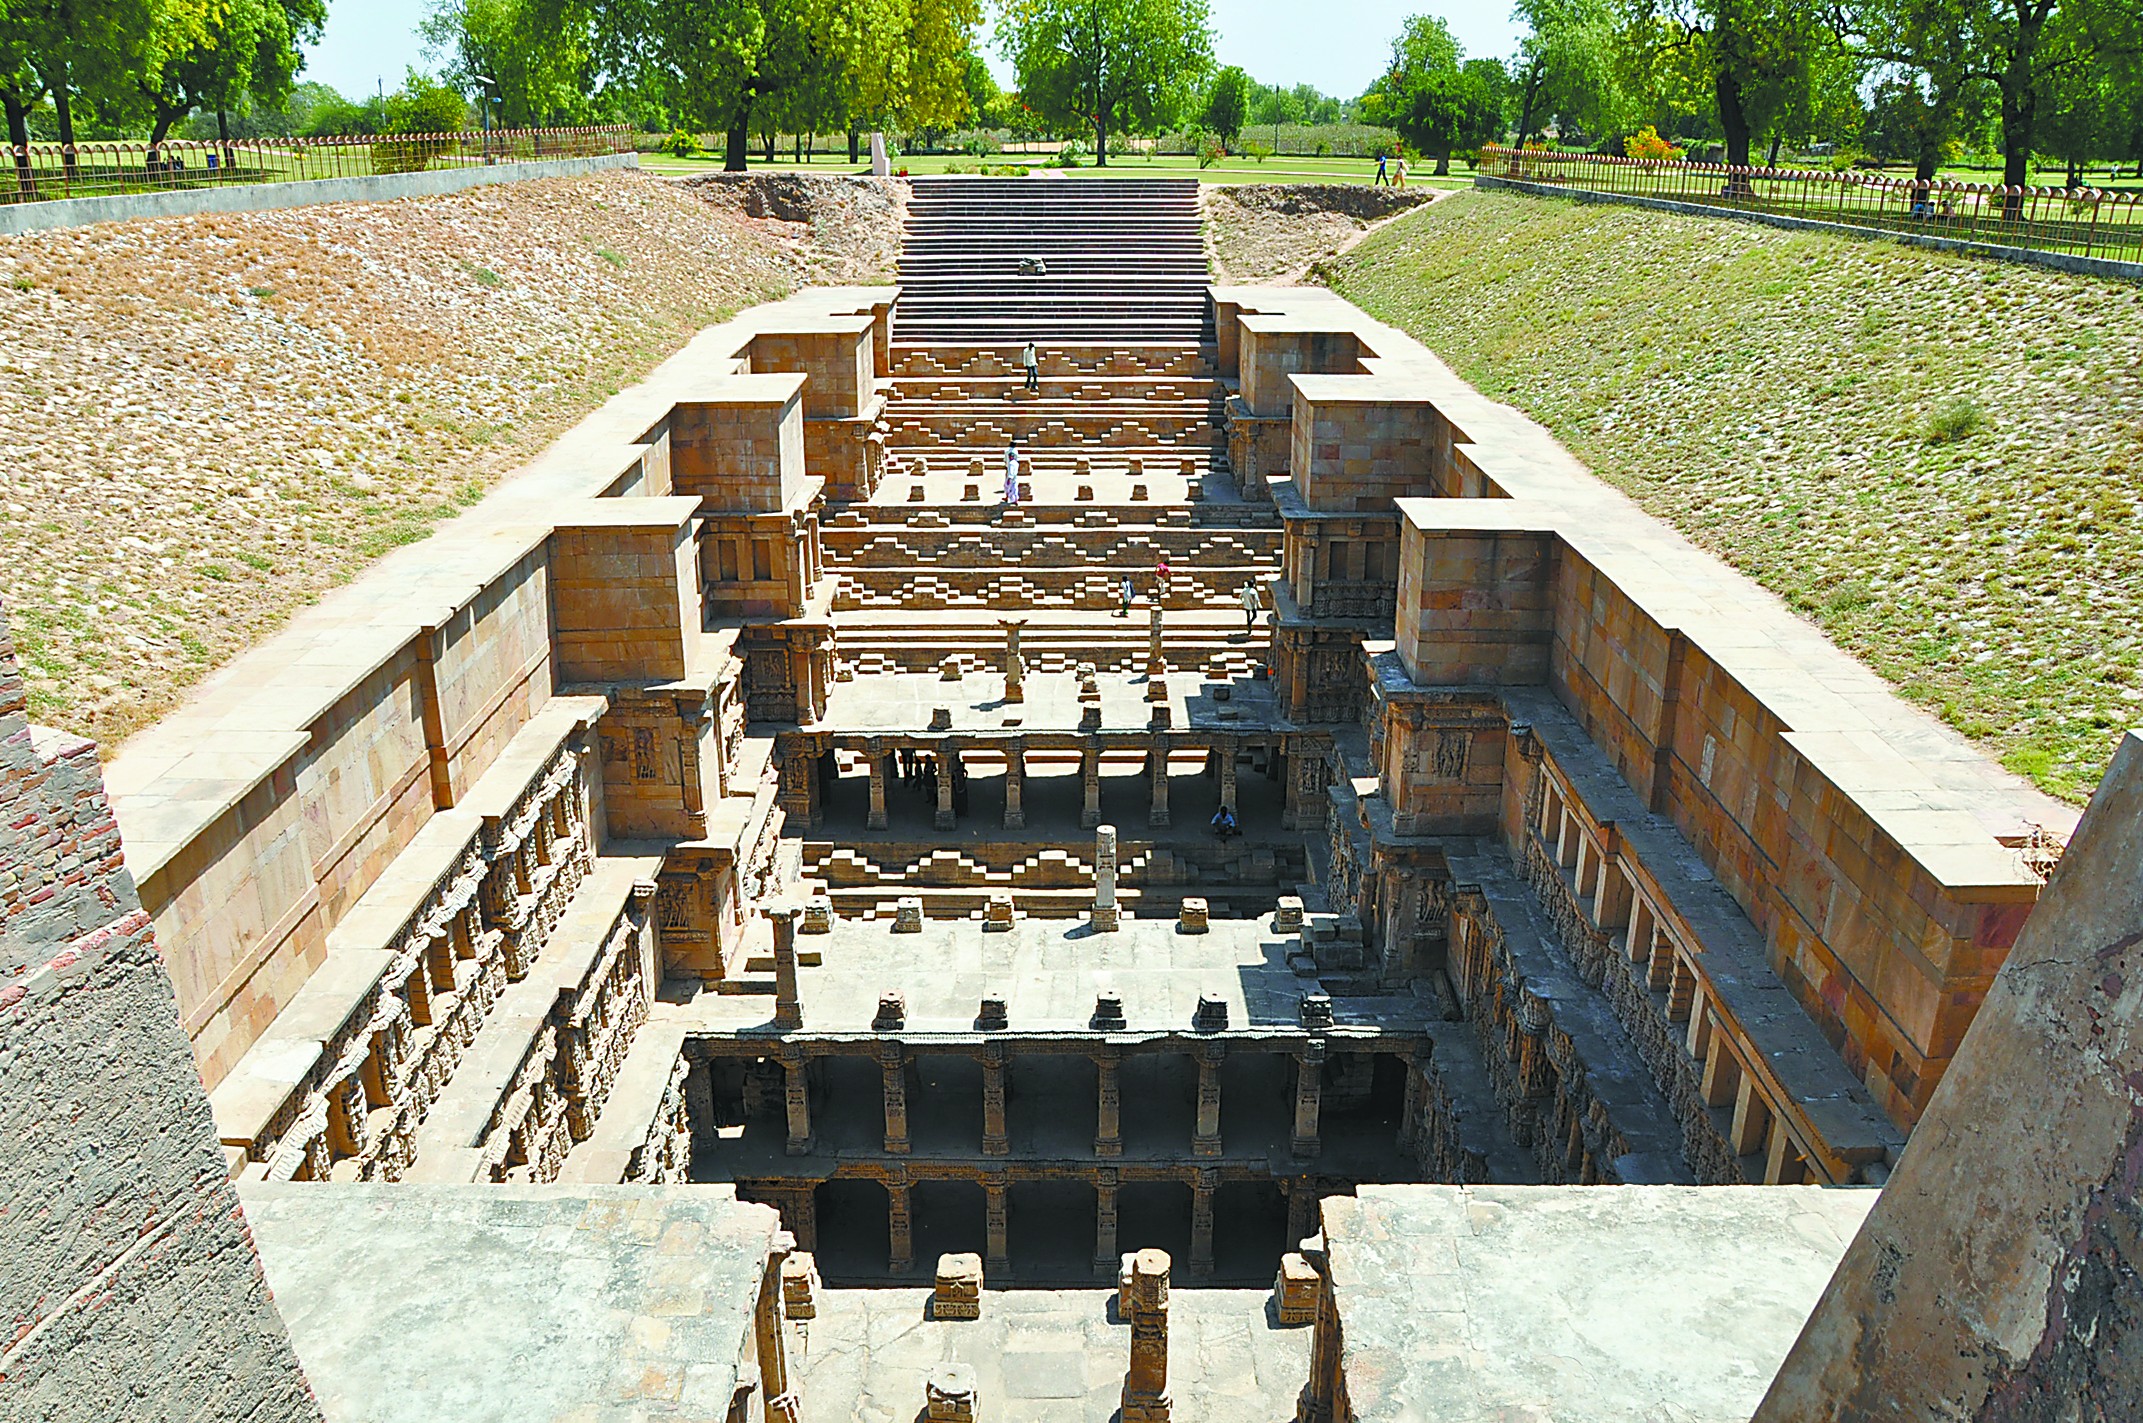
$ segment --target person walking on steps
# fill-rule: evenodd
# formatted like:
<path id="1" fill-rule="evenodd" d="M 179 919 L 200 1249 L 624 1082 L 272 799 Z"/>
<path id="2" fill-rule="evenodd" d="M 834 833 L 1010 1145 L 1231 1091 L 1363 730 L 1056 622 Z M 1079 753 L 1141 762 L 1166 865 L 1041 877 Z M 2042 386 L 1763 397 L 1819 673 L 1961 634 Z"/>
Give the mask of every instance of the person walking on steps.
<path id="1" fill-rule="evenodd" d="M 1020 363 L 1024 371 L 1025 381 L 1025 390 L 1029 392 L 1039 392 L 1038 352 L 1034 342 L 1030 339 L 1025 345 L 1020 355 Z"/>
<path id="2" fill-rule="evenodd" d="M 1017 506 L 1019 502 L 1019 481 L 1021 457 L 1016 441 L 1008 445 L 1005 460 L 1004 489 L 1004 502 L 1008 508 Z"/>
<path id="3" fill-rule="evenodd" d="M 1239 593 L 1239 600 L 1246 617 L 1246 636 L 1253 634 L 1259 617 L 1263 611 L 1260 596 L 1255 583 L 1245 582 Z"/>
<path id="4" fill-rule="evenodd" d="M 1114 616 L 1127 617 L 1134 600 L 1135 592 L 1132 578 L 1127 572 L 1121 579 L 1119 591 L 1119 608 Z"/>

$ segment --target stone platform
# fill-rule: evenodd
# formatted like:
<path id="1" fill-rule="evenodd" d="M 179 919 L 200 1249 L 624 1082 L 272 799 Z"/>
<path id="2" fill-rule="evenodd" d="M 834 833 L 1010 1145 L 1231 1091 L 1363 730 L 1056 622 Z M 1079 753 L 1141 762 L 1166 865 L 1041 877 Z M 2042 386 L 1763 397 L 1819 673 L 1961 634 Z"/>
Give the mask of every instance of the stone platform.
<path id="1" fill-rule="evenodd" d="M 1334 1303 L 1344 1337 L 1346 1388 L 1356 1423 L 1475 1423 L 1488 1419 L 1584 1420 L 1589 1423 L 1740 1423 L 1749 1417 L 1879 1192 L 1869 1189 L 1798 1187 L 1606 1187 L 1575 1190 L 1516 1187 L 1373 1186 L 1323 1205 Z"/>
<path id="2" fill-rule="evenodd" d="M 977 1416 L 993 1423 L 1109 1423 L 1119 1403 L 1130 1353 L 1131 1326 L 1117 1315 L 1114 1290 L 984 1290 L 981 1317 L 973 1322 L 928 1319 L 929 1289 L 823 1291 L 795 1365 L 810 1423 L 906 1423 L 919 1412 L 927 1376 L 942 1362 L 965 1363 L 975 1370 L 981 1405 Z M 1169 1328 L 1174 1423 L 1274 1423 L 1289 1418 L 1309 1362 L 1310 1329 L 1276 1325 L 1268 1292 L 1255 1290 L 1180 1290 L 1173 1295 Z"/>
<path id="3" fill-rule="evenodd" d="M 241 1199 L 298 1355 L 329 1423 L 526 1423 L 539 1419 L 594 1423 L 726 1417 L 751 1352 L 755 1302 L 777 1224 L 773 1210 L 738 1202 L 726 1187 L 322 1185 L 255 1183 L 241 1187 Z"/>

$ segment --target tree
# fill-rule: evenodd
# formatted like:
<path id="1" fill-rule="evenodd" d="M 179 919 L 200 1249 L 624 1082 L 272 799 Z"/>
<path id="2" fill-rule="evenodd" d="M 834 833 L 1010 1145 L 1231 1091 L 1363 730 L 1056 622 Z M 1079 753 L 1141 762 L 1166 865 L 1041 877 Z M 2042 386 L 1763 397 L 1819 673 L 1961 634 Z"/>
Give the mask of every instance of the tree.
<path id="1" fill-rule="evenodd" d="M 27 113 L 46 94 L 52 98 L 67 169 L 73 171 L 75 134 L 74 100 L 84 96 L 101 110 L 123 110 L 138 99 L 137 85 L 161 72 L 166 56 L 198 40 L 207 30 L 210 0 L 0 0 L 0 106 L 5 108 L 9 143 L 21 150 L 29 143 Z M 17 155 L 17 182 L 27 191 L 34 191 L 34 176 L 27 155 Z"/>
<path id="2" fill-rule="evenodd" d="M 1097 163 L 1106 165 L 1109 134 L 1147 131 L 1170 118 L 1170 99 L 1184 81 L 1203 75 L 1212 60 L 1206 0 L 1004 0 L 999 29 L 1004 54 L 1018 70 L 1022 100 L 1049 122 L 1089 129 L 1096 137 Z"/>
<path id="3" fill-rule="evenodd" d="M 1775 121 L 1797 103 L 1803 103 L 1819 69 L 1818 49 L 1835 41 L 1835 32 L 1812 0 L 1632 0 L 1626 33 L 1660 74 L 1680 68 L 1702 79 L 1725 144 L 1728 165 L 1750 167 L 1753 136 L 1770 131 Z"/>
<path id="4" fill-rule="evenodd" d="M 1450 154 L 1456 148 L 1473 148 L 1501 136 L 1509 73 L 1494 59 L 1463 60 L 1462 51 L 1441 17 L 1419 15 L 1409 20 L 1394 46 L 1391 65 L 1364 102 L 1372 122 L 1389 123 L 1411 146 L 1436 159 L 1435 173 L 1448 174 Z"/>
<path id="5" fill-rule="evenodd" d="M 170 55 L 158 73 L 138 79 L 136 89 L 152 120 L 151 145 L 162 143 L 175 123 L 197 109 L 217 116 L 219 138 L 230 139 L 228 115 L 249 100 L 270 109 L 279 108 L 287 99 L 303 62 L 301 45 L 317 40 L 326 21 L 326 0 L 226 0 L 199 35 Z"/>
<path id="6" fill-rule="evenodd" d="M 1513 67 L 1518 144 L 1522 147 L 1550 116 L 1566 131 L 1573 126 L 1595 135 L 1631 127 L 1632 105 L 1621 85 L 1614 58 L 1618 34 L 1613 0 L 1519 0 L 1514 14 L 1530 26 Z"/>
<path id="7" fill-rule="evenodd" d="M 1207 94 L 1201 121 L 1232 148 L 1240 134 L 1247 117 L 1250 82 L 1246 73 L 1238 65 L 1221 68 L 1216 74 Z"/>
<path id="8" fill-rule="evenodd" d="M 598 8 L 598 45 L 614 72 L 630 72 L 647 87 L 660 93 L 675 119 L 696 129 L 723 132 L 725 170 L 745 171 L 755 109 L 802 85 L 822 82 L 845 65 L 846 56 L 838 52 L 842 0 L 625 0 Z"/>
<path id="9" fill-rule="evenodd" d="M 431 13 L 419 28 L 428 54 L 441 63 L 447 81 L 484 105 L 496 98 L 495 113 L 501 123 L 517 128 L 587 121 L 592 116 L 596 88 L 592 48 L 593 15 L 584 0 L 433 0 Z"/>
<path id="10" fill-rule="evenodd" d="M 1843 9 L 1839 20 L 1871 59 L 1933 76 L 1952 64 L 1963 80 L 1990 85 L 1999 98 L 2004 186 L 2026 186 L 2042 123 L 2058 112 L 2064 92 L 2076 92 L 2077 76 L 2105 60 L 2123 64 L 2143 49 L 2143 23 L 2132 0 L 1868 0 Z"/>

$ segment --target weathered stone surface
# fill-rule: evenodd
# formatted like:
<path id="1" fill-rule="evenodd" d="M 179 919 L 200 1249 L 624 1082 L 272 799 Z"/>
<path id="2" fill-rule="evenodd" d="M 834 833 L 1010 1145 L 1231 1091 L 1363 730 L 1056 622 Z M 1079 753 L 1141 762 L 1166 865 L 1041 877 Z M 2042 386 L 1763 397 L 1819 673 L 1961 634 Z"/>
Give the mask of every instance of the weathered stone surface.
<path id="1" fill-rule="evenodd" d="M 938 1319 L 976 1319 L 980 1317 L 983 1280 L 983 1262 L 980 1256 L 972 1253 L 952 1253 L 939 1256 L 932 1305 L 932 1317 Z"/>
<path id="2" fill-rule="evenodd" d="M 752 1334 L 755 1301 L 778 1222 L 773 1212 L 710 1187 L 334 1185 L 257 1183 L 240 1191 L 294 1344 L 329 1418 L 363 1418 L 376 1423 L 434 1423 L 448 1415 L 472 1423 L 518 1423 L 533 1417 L 608 1420 L 724 1417 Z"/>

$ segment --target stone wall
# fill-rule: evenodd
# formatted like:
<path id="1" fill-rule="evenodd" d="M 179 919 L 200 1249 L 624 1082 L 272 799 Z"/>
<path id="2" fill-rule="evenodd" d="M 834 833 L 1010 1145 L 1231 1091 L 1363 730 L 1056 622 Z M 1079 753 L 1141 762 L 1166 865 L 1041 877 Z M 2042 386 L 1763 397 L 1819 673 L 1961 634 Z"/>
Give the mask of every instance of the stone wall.
<path id="1" fill-rule="evenodd" d="M 127 870 L 92 743 L 29 726 L 14 649 L 0 618 L 0 1080 L 0 1130 L 8 1143 L 0 1183 L 0 1218 L 9 1222 L 7 1248 L 0 1253 L 0 1383 L 9 1417 L 49 1420 L 224 1417 L 276 1420 L 320 1417 L 261 1275 L 157 951 L 156 937 Z"/>

